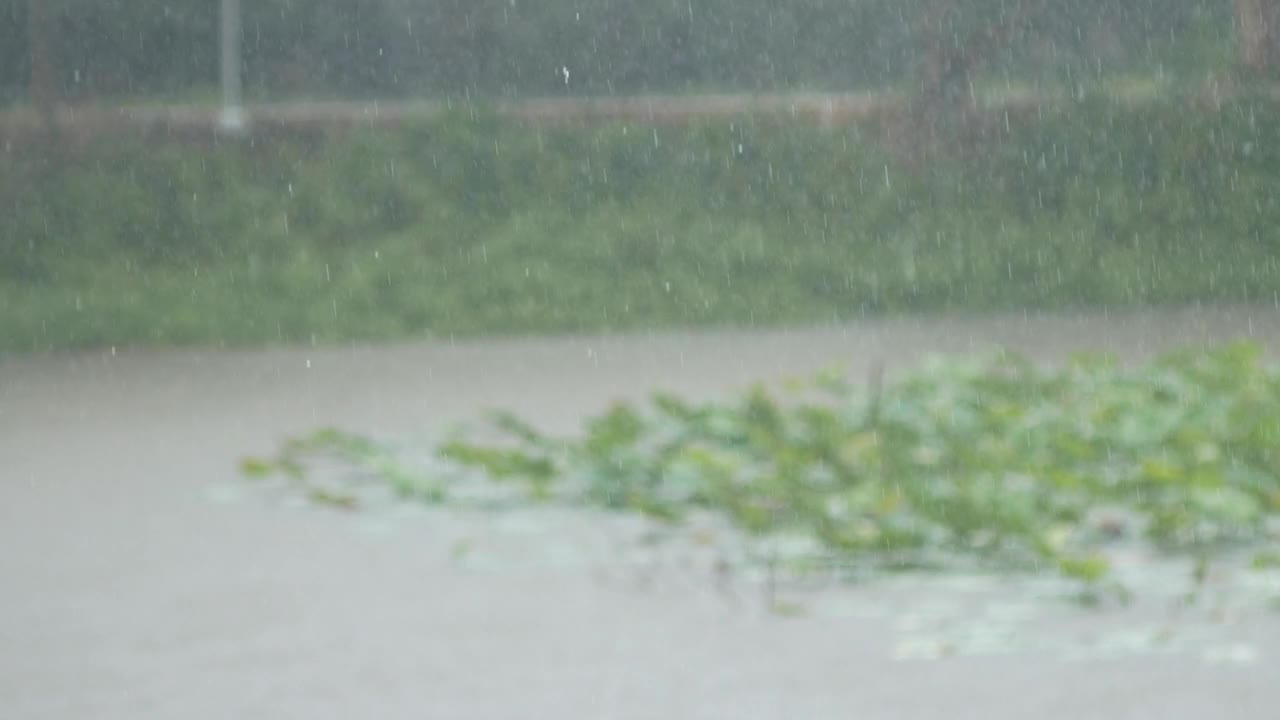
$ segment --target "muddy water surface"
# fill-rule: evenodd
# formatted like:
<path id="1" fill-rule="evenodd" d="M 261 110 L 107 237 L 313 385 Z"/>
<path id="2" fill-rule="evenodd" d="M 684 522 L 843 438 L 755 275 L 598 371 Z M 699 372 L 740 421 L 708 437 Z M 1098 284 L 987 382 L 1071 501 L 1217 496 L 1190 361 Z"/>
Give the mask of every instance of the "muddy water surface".
<path id="1" fill-rule="evenodd" d="M 762 612 L 750 577 L 713 578 L 695 552 L 669 548 L 640 562 L 648 571 L 621 567 L 616 539 L 630 531 L 612 519 L 543 510 L 493 517 L 401 508 L 354 516 L 310 508 L 247 487 L 235 474 L 239 456 L 269 450 L 285 435 L 326 423 L 391 437 L 429 437 L 495 406 L 513 410 L 552 430 L 568 430 L 613 399 L 638 397 L 659 388 L 706 398 L 839 364 L 862 376 L 880 363 L 903 368 L 934 352 L 965 352 L 1003 344 L 1049 362 L 1081 350 L 1106 350 L 1132 361 L 1184 345 L 1252 337 L 1274 352 L 1280 345 L 1280 314 L 1269 307 L 1078 316 L 1038 316 L 891 320 L 834 328 L 245 351 L 103 351 L 74 355 L 0 358 L 0 716 L 7 718 L 619 717 L 774 718 L 1272 717 L 1279 700 L 1280 615 L 1267 607 L 1280 590 L 1278 578 L 1225 571 L 1210 598 L 1189 610 L 1157 592 L 1140 606 L 1085 613 L 1054 600 L 1038 585 L 980 578 L 902 578 L 862 587 L 795 591 L 805 615 L 784 619 Z M 1124 561 L 1155 587 L 1176 571 L 1135 556 Z"/>

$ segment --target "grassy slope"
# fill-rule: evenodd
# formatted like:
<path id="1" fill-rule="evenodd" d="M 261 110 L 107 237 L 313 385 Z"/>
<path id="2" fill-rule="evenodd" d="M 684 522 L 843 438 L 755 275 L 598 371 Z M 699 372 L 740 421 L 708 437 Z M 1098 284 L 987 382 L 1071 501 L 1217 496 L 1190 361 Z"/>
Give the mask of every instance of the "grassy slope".
<path id="1" fill-rule="evenodd" d="M 0 349 L 22 350 L 115 344 L 244 344 L 457 334 L 595 330 L 678 325 L 835 320 L 882 312 L 1213 301 L 1271 301 L 1280 284 L 1280 208 L 1273 190 L 1280 159 L 1276 105 L 1242 100 L 1215 110 L 1193 110 L 1170 101 L 1126 109 L 1086 102 L 1041 121 L 1002 127 L 968 151 L 911 162 L 883 147 L 874 128 L 824 129 L 721 120 L 679 129 L 617 126 L 542 131 L 501 123 L 491 117 L 452 117 L 393 132 L 355 134 L 318 143 L 297 137 L 264 144 L 148 147 L 106 144 L 61 157 L 25 147 L 0 158 Z"/>

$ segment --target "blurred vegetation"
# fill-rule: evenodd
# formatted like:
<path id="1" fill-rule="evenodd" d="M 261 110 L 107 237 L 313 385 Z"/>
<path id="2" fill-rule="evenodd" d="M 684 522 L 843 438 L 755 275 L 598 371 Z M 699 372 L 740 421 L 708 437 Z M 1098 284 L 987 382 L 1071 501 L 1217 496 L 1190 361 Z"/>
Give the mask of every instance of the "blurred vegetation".
<path id="1" fill-rule="evenodd" d="M 393 131 L 366 131 L 322 140 L 303 136 L 194 145 L 99 142 L 79 148 L 11 147 L 0 163 L 0 349 L 20 350 L 145 343 L 247 344 L 456 334 L 595 331 L 662 326 L 842 321 L 877 312 L 1087 307 L 1211 301 L 1274 303 L 1280 290 L 1279 102 L 1238 98 L 1215 109 L 1172 98 L 1131 105 L 1087 97 L 1044 117 L 993 116 L 980 124 L 982 135 L 926 155 L 898 152 L 882 127 L 819 128 L 753 118 L 699 122 L 682 128 L 615 125 L 584 128 L 525 128 L 475 110 Z"/>
<path id="2" fill-rule="evenodd" d="M 1013 22 L 997 51 L 983 61 L 982 73 L 1000 79 L 1055 83 L 1113 73 L 1158 72 L 1195 76 L 1227 70 L 1236 62 L 1231 1 L 1141 0 L 1074 0 L 1068 4 L 1035 0 L 792 0 L 780 3 L 773 0 L 547 0 L 515 3 L 510 0 L 258 0 L 242 2 L 246 88 L 252 97 L 319 96 L 561 95 L 680 91 L 879 88 L 909 82 L 937 48 L 968 44 L 985 25 Z M 218 79 L 218 3 L 207 0 L 39 0 L 52 23 L 51 48 L 60 94 L 71 99 L 207 95 Z M 0 0 L 0 101 L 23 98 L 30 70 L 26 15 L 29 0 Z"/>
<path id="3" fill-rule="evenodd" d="M 760 387 L 733 402 L 696 405 L 671 396 L 656 396 L 648 409 L 621 404 L 588 421 L 578 438 L 553 439 L 507 414 L 495 419 L 506 440 L 484 445 L 461 439 L 446 443 L 436 451 L 443 464 L 417 469 L 391 448 L 332 429 L 288 441 L 278 457 L 245 460 L 241 469 L 252 478 L 282 473 L 317 502 L 357 509 L 369 484 L 387 486 L 403 498 L 452 503 L 460 467 L 523 490 L 525 500 L 550 500 L 634 512 L 677 524 L 693 513 L 710 511 L 768 547 L 793 549 L 773 558 L 801 568 L 823 561 L 884 568 L 971 564 L 1003 570 L 1054 570 L 1099 588 L 1108 574 L 1107 545 L 1142 536 L 1160 550 L 1196 558 L 1194 577 L 1202 578 L 1210 556 L 1232 546 L 1252 547 L 1259 567 L 1273 560 L 1280 513 L 1280 372 L 1264 364 L 1258 346 L 1240 344 L 1212 351 L 1175 353 L 1141 368 L 1122 368 L 1107 358 L 1081 357 L 1059 370 L 1045 370 L 1007 352 L 980 359 L 938 361 L 886 384 L 855 385 L 834 371 L 781 397 Z M 315 478 L 311 471 L 321 456 L 334 456 L 347 464 L 341 485 Z"/>

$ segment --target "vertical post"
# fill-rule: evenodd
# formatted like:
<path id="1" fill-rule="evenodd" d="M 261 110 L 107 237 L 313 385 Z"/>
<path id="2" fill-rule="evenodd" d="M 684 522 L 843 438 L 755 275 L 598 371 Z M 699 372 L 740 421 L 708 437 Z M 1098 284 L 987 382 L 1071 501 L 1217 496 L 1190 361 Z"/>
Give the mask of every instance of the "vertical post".
<path id="1" fill-rule="evenodd" d="M 242 101 L 241 68 L 241 37 L 240 4 L 239 0 L 221 0 L 221 79 L 223 103 L 220 119 L 220 125 L 223 130 L 230 132 L 239 132 L 244 130 L 246 122 Z"/>
<path id="2" fill-rule="evenodd" d="M 57 97 L 56 79 L 51 56 L 50 39 L 51 35 L 45 0 L 28 0 L 28 37 L 30 60 L 29 97 L 42 121 L 51 129 L 54 122 Z"/>

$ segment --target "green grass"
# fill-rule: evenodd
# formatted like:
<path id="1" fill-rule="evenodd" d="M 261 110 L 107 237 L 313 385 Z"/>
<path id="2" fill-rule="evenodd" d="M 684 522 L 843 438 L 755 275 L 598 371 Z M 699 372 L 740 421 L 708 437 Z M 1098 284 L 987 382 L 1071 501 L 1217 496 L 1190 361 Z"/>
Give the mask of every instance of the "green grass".
<path id="1" fill-rule="evenodd" d="M 1280 205 L 1273 188 L 1280 171 L 1280 105 L 1244 99 L 1217 109 L 1192 108 L 1171 100 L 1128 107 L 1090 99 L 1038 120 L 993 118 L 984 138 L 949 142 L 950 151 L 910 158 L 883 144 L 875 126 L 824 129 L 750 120 L 704 122 L 680 128 L 613 125 L 539 130 L 505 123 L 486 113 L 453 116 L 394 131 L 210 145 L 99 143 L 75 151 L 15 146 L 0 159 L 0 350 L 38 350 L 107 345 L 243 345 L 499 333 L 574 332 L 682 326 L 840 321 L 877 313 L 1089 307 L 1202 302 L 1274 302 L 1280 286 Z"/>

